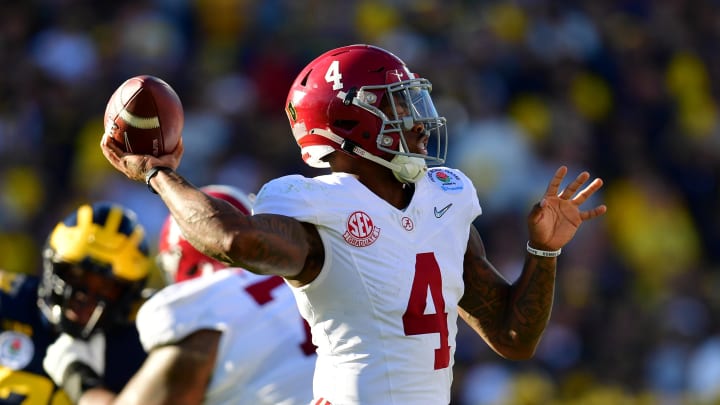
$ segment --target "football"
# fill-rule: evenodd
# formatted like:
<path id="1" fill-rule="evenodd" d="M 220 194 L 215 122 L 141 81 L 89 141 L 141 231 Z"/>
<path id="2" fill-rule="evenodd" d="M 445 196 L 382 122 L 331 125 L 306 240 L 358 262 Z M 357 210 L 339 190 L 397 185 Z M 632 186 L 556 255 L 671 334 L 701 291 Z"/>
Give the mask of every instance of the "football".
<path id="1" fill-rule="evenodd" d="M 136 154 L 159 156 L 172 152 L 179 143 L 184 123 L 184 114 L 182 104 L 179 97 L 172 87 L 162 79 L 148 75 L 140 75 L 128 79 L 117 88 L 110 98 L 107 104 L 104 117 L 104 127 L 105 133 L 110 135 L 117 145 L 126 152 Z"/>

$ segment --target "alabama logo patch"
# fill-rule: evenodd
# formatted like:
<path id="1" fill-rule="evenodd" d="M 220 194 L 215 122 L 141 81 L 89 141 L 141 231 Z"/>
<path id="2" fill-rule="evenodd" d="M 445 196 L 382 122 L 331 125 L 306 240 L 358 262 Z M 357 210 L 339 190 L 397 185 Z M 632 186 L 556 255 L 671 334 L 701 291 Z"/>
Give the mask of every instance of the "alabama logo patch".
<path id="1" fill-rule="evenodd" d="M 373 221 L 368 214 L 362 211 L 354 211 L 348 218 L 345 232 L 343 235 L 344 240 L 349 244 L 356 247 L 365 247 L 371 245 L 378 239 L 380 232 L 380 228 L 374 225 Z"/>
<path id="2" fill-rule="evenodd" d="M 13 331 L 5 331 L 0 334 L 0 364 L 14 370 L 18 370 L 22 369 L 29 364 L 33 357 L 34 353 L 34 345 L 31 339 L 24 334 Z"/>
<path id="3" fill-rule="evenodd" d="M 455 172 L 442 168 L 429 169 L 427 175 L 431 183 L 432 183 L 440 187 L 444 191 L 450 193 L 459 193 L 465 188 L 462 180 Z"/>

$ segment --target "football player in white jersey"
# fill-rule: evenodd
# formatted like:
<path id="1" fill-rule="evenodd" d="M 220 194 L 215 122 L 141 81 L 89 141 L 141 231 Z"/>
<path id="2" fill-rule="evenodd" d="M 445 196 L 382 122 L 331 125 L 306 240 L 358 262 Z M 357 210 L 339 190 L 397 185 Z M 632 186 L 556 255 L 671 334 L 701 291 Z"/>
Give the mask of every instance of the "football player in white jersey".
<path id="1" fill-rule="evenodd" d="M 329 167 L 332 173 L 312 178 L 290 175 L 270 181 L 259 192 L 252 216 L 243 216 L 190 184 L 176 171 L 183 153 L 182 142 L 173 153 L 159 157 L 126 154 L 103 139 L 100 146 L 109 163 L 132 180 L 143 181 L 163 199 L 185 236 L 197 249 L 222 261 L 261 274 L 279 274 L 291 285 L 301 312 L 312 328 L 313 341 L 319 348 L 314 380 L 314 403 L 379 405 L 449 404 L 458 315 L 492 348 L 505 359 L 530 359 L 550 318 L 557 258 L 583 222 L 606 213 L 604 204 L 583 211 L 580 206 L 603 185 L 584 171 L 561 189 L 568 168 L 561 166 L 550 181 L 545 193 L 528 214 L 528 244 L 517 249 L 526 253 L 522 273 L 513 283 L 503 278 L 488 260 L 480 236 L 472 223 L 481 212 L 475 188 L 468 177 L 456 169 L 444 167 L 447 134 L 445 119 L 437 114 L 430 97 L 431 82 L 412 73 L 400 58 L 383 49 L 368 45 L 353 45 L 327 51 L 299 72 L 284 106 L 304 162 L 314 167 Z"/>
<path id="2" fill-rule="evenodd" d="M 238 268 L 232 268 L 200 253 L 187 242 L 172 218 L 167 217 L 160 234 L 158 261 L 170 284 L 151 297 L 140 309 L 137 319 L 137 326 L 144 349 L 148 352 L 148 358 L 136 374 L 118 395 L 102 389 L 93 389 L 86 392 L 80 400 L 80 405 L 101 404 L 183 405 L 190 404 L 306 405 L 312 400 L 312 382 L 316 356 L 308 325 L 299 314 L 291 291 L 279 276 L 258 275 Z M 249 216 L 252 205 L 247 196 L 234 187 L 222 185 L 212 185 L 201 188 L 208 194 L 230 203 L 227 207 Z"/>

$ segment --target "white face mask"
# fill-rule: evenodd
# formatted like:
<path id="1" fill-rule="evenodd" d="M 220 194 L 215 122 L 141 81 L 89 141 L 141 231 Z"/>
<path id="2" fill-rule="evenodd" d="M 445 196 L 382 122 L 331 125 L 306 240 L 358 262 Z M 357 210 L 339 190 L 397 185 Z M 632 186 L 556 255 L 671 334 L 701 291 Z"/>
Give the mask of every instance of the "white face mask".
<path id="1" fill-rule="evenodd" d="M 396 155 L 391 161 L 393 174 L 401 183 L 415 183 L 426 173 L 427 167 L 425 159 L 417 157 L 413 157 L 402 155 Z"/>

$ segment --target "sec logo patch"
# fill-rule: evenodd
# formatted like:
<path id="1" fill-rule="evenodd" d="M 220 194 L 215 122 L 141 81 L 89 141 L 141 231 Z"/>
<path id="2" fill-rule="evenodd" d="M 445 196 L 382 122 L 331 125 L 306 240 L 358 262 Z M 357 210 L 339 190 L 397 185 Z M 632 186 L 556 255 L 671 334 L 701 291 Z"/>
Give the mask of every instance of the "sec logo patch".
<path id="1" fill-rule="evenodd" d="M 347 224 L 347 228 L 343 236 L 344 240 L 350 245 L 358 247 L 365 247 L 371 245 L 378 239 L 380 232 L 380 228 L 374 225 L 373 221 L 368 214 L 362 211 L 355 211 L 348 217 Z"/>

